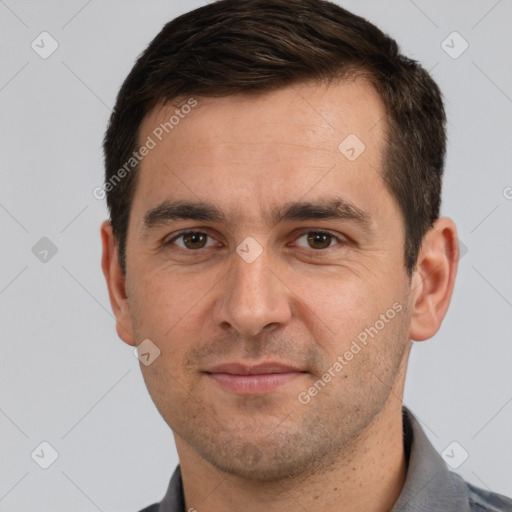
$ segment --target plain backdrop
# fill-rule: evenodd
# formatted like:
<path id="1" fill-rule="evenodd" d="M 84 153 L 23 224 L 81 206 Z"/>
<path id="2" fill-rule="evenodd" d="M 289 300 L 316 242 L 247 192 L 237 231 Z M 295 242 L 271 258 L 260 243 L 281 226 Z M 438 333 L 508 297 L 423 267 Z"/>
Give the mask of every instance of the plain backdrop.
<path id="1" fill-rule="evenodd" d="M 0 510 L 4 512 L 39 511 L 135 511 L 162 498 L 177 460 L 172 434 L 152 404 L 131 349 L 117 338 L 100 262 L 100 223 L 107 215 L 105 204 L 92 195 L 103 180 L 102 137 L 119 88 L 137 56 L 171 18 L 204 4 L 203 0 L 131 1 L 68 1 L 0 0 L 0 163 L 1 167 L 0 212 L 2 243 L 0 274 Z M 458 460 L 469 455 L 456 471 L 478 486 L 512 496 L 512 110 L 512 4 L 510 0 L 449 1 L 432 0 L 344 1 L 339 4 L 365 17 L 396 38 L 402 50 L 430 70 L 445 96 L 449 139 L 442 212 L 455 220 L 464 249 L 451 306 L 439 333 L 431 340 L 414 344 L 407 378 L 405 402 L 420 420 L 439 453 L 451 445 Z M 59 456 L 47 470 L 39 466 L 54 452 Z M 39 55 L 56 45 L 57 49 L 45 59 Z"/>

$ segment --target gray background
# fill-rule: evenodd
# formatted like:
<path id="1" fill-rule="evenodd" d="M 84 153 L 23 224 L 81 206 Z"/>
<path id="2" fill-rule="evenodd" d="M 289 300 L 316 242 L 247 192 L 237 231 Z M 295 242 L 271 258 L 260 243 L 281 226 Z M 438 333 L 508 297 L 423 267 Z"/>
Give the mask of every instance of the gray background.
<path id="1" fill-rule="evenodd" d="M 116 93 L 135 59 L 168 19 L 205 3 L 201 1 L 43 1 L 0 0 L 0 52 L 1 163 L 0 218 L 3 242 L 0 271 L 1 370 L 0 375 L 0 511 L 135 511 L 161 498 L 177 460 L 172 434 L 151 402 L 131 349 L 117 338 L 100 263 L 99 223 L 107 216 L 104 204 L 91 193 L 103 180 L 101 141 Z M 449 141 L 442 214 L 454 218 L 467 251 L 461 259 L 452 305 L 436 338 L 414 345 L 407 379 L 405 402 L 418 416 L 439 453 L 456 440 L 452 458 L 460 460 L 465 449 L 470 457 L 456 470 L 475 485 L 512 496 L 512 228 L 512 88 L 512 2 L 508 0 L 453 1 L 397 0 L 392 2 L 347 0 L 339 3 L 364 16 L 395 37 L 405 53 L 422 62 L 444 91 L 449 122 Z M 30 454 L 45 440 L 58 452 L 58 459 L 47 469 L 40 468 Z M 30 46 L 46 30 L 60 45 L 53 54 L 44 60 Z M 447 54 L 441 43 L 456 30 L 470 45 L 457 59 Z M 58 250 L 40 262 L 42 242 L 32 251 L 42 236 L 49 238 Z M 453 35 L 446 43 L 454 54 L 462 49 L 463 40 Z"/>

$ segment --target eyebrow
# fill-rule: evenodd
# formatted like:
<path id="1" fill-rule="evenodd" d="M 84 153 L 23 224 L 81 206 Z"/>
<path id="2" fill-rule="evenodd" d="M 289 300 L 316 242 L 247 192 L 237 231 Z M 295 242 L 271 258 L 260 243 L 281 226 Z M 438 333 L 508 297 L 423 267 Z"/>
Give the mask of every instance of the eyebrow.
<path id="1" fill-rule="evenodd" d="M 370 219 L 367 213 L 349 201 L 339 197 L 326 199 L 321 199 L 314 202 L 289 202 L 279 206 L 273 205 L 270 209 L 270 213 L 264 216 L 266 223 L 273 226 L 281 222 L 292 221 L 304 221 L 317 219 L 332 220 L 351 220 L 369 230 L 370 224 Z M 229 221 L 224 212 L 212 203 L 200 201 L 166 200 L 156 207 L 149 210 L 145 213 L 143 221 L 143 229 L 145 233 L 176 220 L 189 220 L 215 222 L 228 225 Z"/>

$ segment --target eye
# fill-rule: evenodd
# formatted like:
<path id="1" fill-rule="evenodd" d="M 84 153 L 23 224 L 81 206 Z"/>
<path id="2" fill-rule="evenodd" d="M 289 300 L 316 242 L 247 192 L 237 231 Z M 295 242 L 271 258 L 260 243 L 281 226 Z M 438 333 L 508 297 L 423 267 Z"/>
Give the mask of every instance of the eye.
<path id="1" fill-rule="evenodd" d="M 331 242 L 337 242 L 332 245 L 336 245 L 336 243 L 343 242 L 343 240 L 329 232 L 323 231 L 310 231 L 305 233 L 304 233 L 297 238 L 295 242 L 305 238 L 308 245 L 310 246 L 305 248 L 312 248 L 316 250 L 328 249 L 328 248 L 332 247 Z"/>
<path id="2" fill-rule="evenodd" d="M 204 232 L 192 230 L 190 230 L 179 233 L 164 243 L 165 246 L 169 246 L 176 245 L 182 249 L 190 251 L 197 251 L 211 247 L 216 245 L 214 238 Z M 295 240 L 295 244 L 300 247 L 312 249 L 319 251 L 331 248 L 339 243 L 344 243 L 343 239 L 327 231 L 308 231 L 298 236 Z M 301 243 L 297 243 L 300 239 L 305 239 L 305 245 L 301 245 Z"/>
<path id="3" fill-rule="evenodd" d="M 193 230 L 180 233 L 164 243 L 164 245 L 168 246 L 174 244 L 183 249 L 188 250 L 198 250 L 209 247 L 215 245 L 213 239 L 207 234 L 203 232 Z M 207 242 L 208 238 L 212 239 L 211 243 L 208 246 Z M 183 243 L 174 243 L 179 240 Z"/>

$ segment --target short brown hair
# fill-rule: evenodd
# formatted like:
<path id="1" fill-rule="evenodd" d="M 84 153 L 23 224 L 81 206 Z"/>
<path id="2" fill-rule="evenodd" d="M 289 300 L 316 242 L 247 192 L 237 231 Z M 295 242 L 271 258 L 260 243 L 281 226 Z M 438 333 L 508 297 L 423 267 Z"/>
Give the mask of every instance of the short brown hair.
<path id="1" fill-rule="evenodd" d="M 427 71 L 417 62 L 400 54 L 396 42 L 368 21 L 327 0 L 221 0 L 182 15 L 166 24 L 138 59 L 121 87 L 104 139 L 105 173 L 108 206 L 122 270 L 126 271 L 125 249 L 131 204 L 137 181 L 137 166 L 112 187 L 112 179 L 137 148 L 139 128 L 144 118 L 156 104 L 192 95 L 215 97 L 244 93 L 263 93 L 304 81 L 330 82 L 335 79 L 361 74 L 375 87 L 386 108 L 386 148 L 383 160 L 383 179 L 392 196 L 396 199 L 404 218 L 404 264 L 411 277 L 424 234 L 439 216 L 442 178 L 445 154 L 445 114 L 440 90 Z"/>

